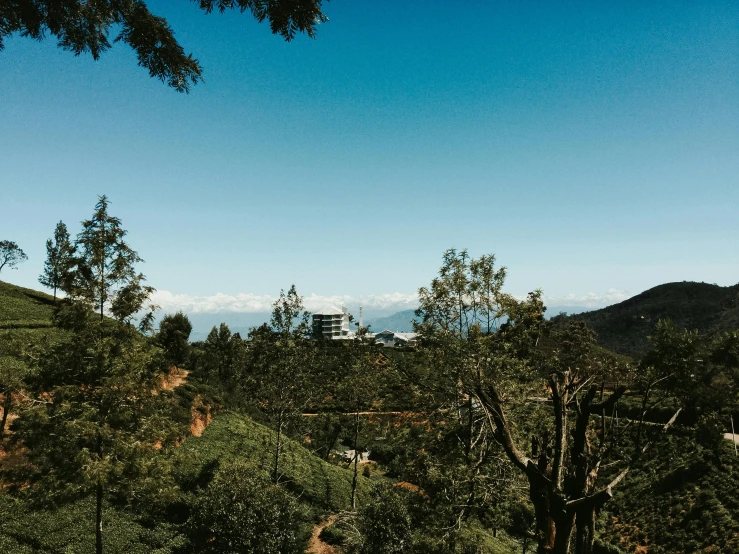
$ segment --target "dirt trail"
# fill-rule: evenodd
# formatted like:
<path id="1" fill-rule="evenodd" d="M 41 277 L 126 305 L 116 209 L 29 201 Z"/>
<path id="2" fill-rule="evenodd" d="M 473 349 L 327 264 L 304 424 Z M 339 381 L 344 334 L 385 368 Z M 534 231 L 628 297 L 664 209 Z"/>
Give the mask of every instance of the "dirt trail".
<path id="1" fill-rule="evenodd" d="M 332 515 L 314 527 L 313 530 L 306 554 L 336 554 L 337 550 L 332 546 L 322 541 L 319 537 L 322 530 L 332 524 L 336 521 L 336 515 Z"/>
<path id="2" fill-rule="evenodd" d="M 170 369 L 169 374 L 163 376 L 162 380 L 161 389 L 170 391 L 187 382 L 189 371 L 172 366 Z"/>

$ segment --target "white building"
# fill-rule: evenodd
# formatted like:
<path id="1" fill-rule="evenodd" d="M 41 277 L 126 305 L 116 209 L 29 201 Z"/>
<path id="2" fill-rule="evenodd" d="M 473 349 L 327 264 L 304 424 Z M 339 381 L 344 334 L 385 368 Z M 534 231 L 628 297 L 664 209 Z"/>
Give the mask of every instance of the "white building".
<path id="1" fill-rule="evenodd" d="M 418 339 L 418 333 L 394 332 L 389 330 L 385 330 L 374 335 L 375 344 L 385 347 L 406 346 L 415 346 Z"/>
<path id="2" fill-rule="evenodd" d="M 347 338 L 353 334 L 349 326 L 349 315 L 345 306 L 340 309 L 333 306 L 330 306 L 325 309 L 312 314 L 312 329 L 314 338 L 324 338 L 328 339 Z"/>

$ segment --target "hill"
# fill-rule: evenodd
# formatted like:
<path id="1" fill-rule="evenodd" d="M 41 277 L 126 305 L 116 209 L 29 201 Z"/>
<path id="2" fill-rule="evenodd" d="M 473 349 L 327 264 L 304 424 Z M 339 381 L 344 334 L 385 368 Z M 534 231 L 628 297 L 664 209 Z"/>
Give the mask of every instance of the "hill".
<path id="1" fill-rule="evenodd" d="M 61 332 L 52 326 L 52 318 L 54 301 L 52 296 L 38 291 L 21 287 L 0 281 L 0 371 L 7 362 L 7 358 L 16 358 L 19 347 L 38 343 L 44 340 L 57 338 Z"/>
<path id="2" fill-rule="evenodd" d="M 243 415 L 226 412 L 217 415 L 200 437 L 188 437 L 174 454 L 176 480 L 184 493 L 183 499 L 171 506 L 155 522 L 116 505 L 106 507 L 106 553 L 149 553 L 167 554 L 177 552 L 186 541 L 187 524 L 175 510 L 180 503 L 190 504 L 212 478 L 221 462 L 243 461 L 253 466 L 256 473 L 268 478 L 275 432 Z M 95 501 L 87 499 L 53 509 L 40 510 L 21 500 L 6 497 L 0 506 L 0 551 L 22 553 L 89 552 L 94 550 L 93 514 Z M 325 462 L 294 441 L 287 440 L 283 462 L 285 487 L 293 492 L 307 514 L 316 519 L 326 513 L 349 509 L 352 471 Z M 358 486 L 360 504 L 367 501 L 371 480 L 360 474 Z M 310 523 L 303 530 L 306 540 L 310 532 Z"/>
<path id="3" fill-rule="evenodd" d="M 379 332 L 386 329 L 396 332 L 412 332 L 413 328 L 412 321 L 419 321 L 415 314 L 415 308 L 394 313 L 388 316 L 372 318 L 367 318 L 365 324 L 369 326 L 372 332 Z"/>
<path id="4" fill-rule="evenodd" d="M 47 328 L 52 326 L 53 297 L 45 293 L 21 287 L 0 281 L 0 329 L 19 328 Z"/>
<path id="5" fill-rule="evenodd" d="M 571 316 L 574 319 L 585 321 L 598 335 L 598 340 L 601 345 L 615 352 L 631 356 L 638 356 L 648 349 L 648 336 L 652 334 L 658 321 L 662 319 L 669 319 L 679 326 L 687 329 L 705 332 L 718 332 L 739 328 L 739 284 L 727 288 L 713 284 L 690 282 L 675 282 L 657 286 L 620 303 L 602 309 Z"/>
<path id="6" fill-rule="evenodd" d="M 179 552 L 187 540 L 187 512 L 223 462 L 243 461 L 265 479 L 269 477 L 274 431 L 245 416 L 230 412 L 217 414 L 201 436 L 188 437 L 173 453 L 160 452 L 153 455 L 170 457 L 176 482 L 182 492 L 180 498 L 169 505 L 156 517 L 126 508 L 124 504 L 112 502 L 106 506 L 105 524 L 107 531 L 104 536 L 107 553 L 141 553 L 156 552 L 160 554 Z M 4 494 L 0 503 L 0 551 L 17 553 L 88 552 L 94 550 L 95 535 L 93 529 L 95 502 L 89 497 L 54 507 L 36 505 L 35 500 Z M 311 530 L 311 521 L 331 512 L 349 509 L 352 471 L 322 461 L 296 441 L 288 440 L 284 447 L 283 470 L 284 486 L 294 494 L 307 517 L 301 535 L 307 539 Z M 17 368 L 17 348 L 59 338 L 63 332 L 52 326 L 53 298 L 43 293 L 0 281 L 0 370 Z M 188 407 L 200 395 L 199 384 L 187 383 L 174 391 Z M 7 452 L 0 447 L 0 475 L 7 464 L 22 463 L 22 453 Z M 366 502 L 371 481 L 360 474 L 358 488 L 359 502 Z"/>

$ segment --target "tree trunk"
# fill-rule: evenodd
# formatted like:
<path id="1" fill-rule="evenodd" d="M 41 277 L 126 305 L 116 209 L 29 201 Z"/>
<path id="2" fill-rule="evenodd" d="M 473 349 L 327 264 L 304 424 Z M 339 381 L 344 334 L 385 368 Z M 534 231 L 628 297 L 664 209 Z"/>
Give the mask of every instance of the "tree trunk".
<path id="1" fill-rule="evenodd" d="M 466 506 L 464 509 L 464 515 L 465 521 L 470 515 L 474 506 L 476 493 L 475 484 L 475 475 L 474 464 L 472 456 L 474 435 L 474 423 L 473 404 L 472 397 L 469 396 L 467 404 L 468 415 L 467 426 L 467 440 L 465 446 L 465 459 L 469 481 L 468 496 Z"/>
<path id="2" fill-rule="evenodd" d="M 3 405 L 3 412 L 2 419 L 0 422 L 0 441 L 4 438 L 5 431 L 8 415 L 11 407 L 12 401 L 12 394 L 10 390 L 6 390 Z"/>
<path id="3" fill-rule="evenodd" d="M 534 506 L 536 524 L 537 548 L 537 554 L 550 554 L 554 546 L 555 538 L 555 529 L 554 522 L 551 517 L 551 512 L 549 502 L 549 496 L 546 487 L 542 486 L 538 486 L 530 482 L 530 498 Z"/>
<path id="4" fill-rule="evenodd" d="M 576 554 L 592 554 L 594 548 L 595 510 L 593 507 L 587 507 L 578 511 L 577 515 L 576 532 Z"/>
<path id="5" fill-rule="evenodd" d="M 555 537 L 554 545 L 552 549 L 552 554 L 568 554 L 570 550 L 570 546 L 574 521 L 574 514 L 564 512 L 564 510 L 558 511 L 560 515 L 555 522 Z"/>
<path id="6" fill-rule="evenodd" d="M 323 457 L 324 461 L 328 462 L 331 453 L 341 433 L 341 426 L 335 433 L 331 435 L 331 440 L 327 443 L 326 447 L 326 451 Z"/>
<path id="7" fill-rule="evenodd" d="M 358 443 L 359 427 L 359 414 L 358 409 L 355 413 L 355 423 L 353 447 L 354 449 L 354 463 L 352 483 L 351 494 L 351 501 L 352 511 L 356 511 L 356 492 L 358 476 L 358 466 L 359 456 L 357 444 Z"/>
<path id="8" fill-rule="evenodd" d="M 96 524 L 95 528 L 96 534 L 96 554 L 103 554 L 102 529 L 103 499 L 103 485 L 99 482 L 96 488 Z"/>
<path id="9" fill-rule="evenodd" d="M 279 460 L 281 453 L 282 440 L 283 422 L 283 415 L 281 412 L 278 417 L 277 436 L 275 452 L 273 468 L 273 481 L 276 485 L 279 480 Z"/>

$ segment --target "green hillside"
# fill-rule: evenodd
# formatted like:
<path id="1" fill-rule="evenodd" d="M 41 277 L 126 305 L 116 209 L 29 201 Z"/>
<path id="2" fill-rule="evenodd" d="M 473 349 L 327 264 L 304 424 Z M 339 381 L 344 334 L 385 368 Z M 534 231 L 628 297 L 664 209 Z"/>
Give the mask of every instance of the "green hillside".
<path id="1" fill-rule="evenodd" d="M 52 326 L 53 297 L 45 293 L 21 287 L 0 281 L 0 329 L 17 328 L 47 328 Z"/>
<path id="2" fill-rule="evenodd" d="M 188 437 L 172 454 L 157 453 L 156 456 L 169 456 L 181 497 L 155 519 L 121 506 L 105 505 L 105 553 L 174 553 L 187 543 L 187 514 L 222 463 L 243 462 L 253 467 L 255 472 L 268 479 L 275 432 L 247 417 L 229 411 L 217 415 L 200 437 Z M 27 553 L 86 553 L 94 550 L 94 499 L 87 498 L 52 509 L 42 508 L 23 497 L 0 493 L 0 552 Z M 306 517 L 302 533 L 307 539 L 313 521 L 328 513 L 345 510 L 349 507 L 352 473 L 346 469 L 324 462 L 295 441 L 287 441 L 282 460 L 284 487 L 295 495 Z M 12 371 L 19 367 L 18 352 L 58 337 L 63 332 L 52 326 L 53 298 L 43 293 L 0 281 L 0 367 Z M 367 501 L 371 480 L 360 475 L 358 487 L 360 503 Z M 197 382 L 181 386 L 183 398 L 199 394 Z M 9 463 L 16 463 L 19 458 L 0 451 L 0 470 Z"/>
<path id="3" fill-rule="evenodd" d="M 268 479 L 274 432 L 244 416 L 226 412 L 217 416 L 200 437 L 189 437 L 173 454 L 176 480 L 183 492 L 181 501 L 175 504 L 188 506 L 195 502 L 200 490 L 206 486 L 221 463 L 243 461 L 253 466 L 256 472 Z M 27 553 L 86 553 L 94 550 L 94 500 L 88 499 L 53 510 L 40 510 L 23 501 L 5 497 L 0 504 L 0 552 Z M 352 474 L 349 470 L 324 462 L 294 441 L 287 441 L 283 462 L 284 486 L 292 491 L 310 518 L 304 526 L 303 533 L 307 538 L 313 520 L 325 514 L 349 509 Z M 108 506 L 105 515 L 106 535 L 106 552 L 118 554 L 155 552 L 159 554 L 175 553 L 186 541 L 187 522 L 177 515 L 154 522 L 131 511 Z M 367 501 L 371 480 L 360 475 L 358 486 L 360 503 Z"/>
<path id="4" fill-rule="evenodd" d="M 650 554 L 709 553 L 739 552 L 739 462 L 729 441 L 723 441 L 717 450 L 700 445 L 690 429 L 675 429 L 659 446 L 659 454 L 629 475 L 622 485 L 614 491 L 614 498 L 603 514 L 603 539 L 629 552 L 646 552 Z"/>
<path id="5" fill-rule="evenodd" d="M 602 512 L 599 528 L 601 554 L 609 552 L 648 552 L 656 554 L 676 554 L 680 552 L 739 552 L 739 482 L 735 476 L 737 463 L 728 441 L 716 450 L 698 442 L 695 428 L 675 427 L 650 461 L 635 469 L 615 491 L 615 497 Z M 188 545 L 189 514 L 220 467 L 233 462 L 245 462 L 265 481 L 269 480 L 275 431 L 233 410 L 218 413 L 200 437 L 189 437 L 173 451 L 152 454 L 168 457 L 179 492 L 154 514 L 106 503 L 106 553 L 138 553 L 179 554 Z M 675 283 L 659 286 L 616 306 L 578 316 L 596 329 L 605 348 L 635 356 L 648 345 L 646 339 L 659 319 L 668 318 L 685 327 L 709 331 L 739 328 L 739 286 L 727 287 L 697 283 Z M 4 494 L 0 503 L 0 552 L 35 553 L 86 553 L 94 550 L 94 500 L 87 498 L 52 509 L 42 509 L 23 498 Z M 310 452 L 299 441 L 288 440 L 282 460 L 282 486 L 297 498 L 303 514 L 300 537 L 307 540 L 312 525 L 327 514 L 341 513 L 349 509 L 352 473 L 347 469 L 325 462 Z M 52 300 L 49 295 L 0 282 L 0 365 L 15 360 L 15 348 L 57 338 L 60 331 L 51 326 Z M 486 531 L 484 552 L 521 552 L 516 541 L 500 536 L 495 540 Z M 186 413 L 192 399 L 206 391 L 195 379 L 175 390 L 185 399 Z M 373 479 L 385 479 L 374 472 L 371 478 L 360 475 L 358 487 L 359 507 L 367 504 Z M 0 454 L 0 466 L 8 461 Z"/>
<path id="6" fill-rule="evenodd" d="M 54 340 L 59 337 L 60 331 L 52 326 L 53 297 L 45 293 L 21 287 L 0 281 L 0 372 L 11 364 L 15 366 L 18 362 L 17 358 L 20 351 L 30 346 L 49 340 Z"/>
<path id="7" fill-rule="evenodd" d="M 662 319 L 671 319 L 678 327 L 705 332 L 712 332 L 730 330 L 739 328 L 739 284 L 729 287 L 693 282 L 677 282 L 657 286 L 618 304 L 594 311 L 571 316 L 574 319 L 585 321 L 598 335 L 599 343 L 611 350 L 621 354 L 637 356 L 645 352 L 648 346 L 648 336 L 653 332 L 658 321 Z"/>

